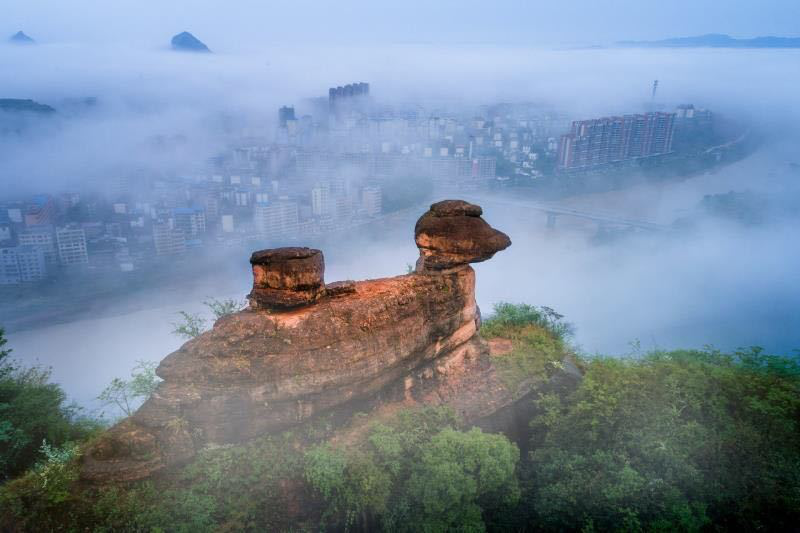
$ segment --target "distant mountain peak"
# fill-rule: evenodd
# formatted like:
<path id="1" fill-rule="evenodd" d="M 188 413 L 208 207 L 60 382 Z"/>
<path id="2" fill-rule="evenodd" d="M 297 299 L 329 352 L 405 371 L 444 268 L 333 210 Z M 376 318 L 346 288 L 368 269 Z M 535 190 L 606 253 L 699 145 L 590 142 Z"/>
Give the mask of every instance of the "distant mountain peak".
<path id="1" fill-rule="evenodd" d="M 620 46 L 637 47 L 666 47 L 670 48 L 679 47 L 700 47 L 723 48 L 800 48 L 800 38 L 769 36 L 763 36 L 752 38 L 739 39 L 726 34 L 712 33 L 698 36 L 671 38 L 653 41 L 622 41 L 615 43 Z"/>
<path id="2" fill-rule="evenodd" d="M 182 51 L 201 52 L 211 52 L 209 48 L 205 44 L 190 33 L 185 31 L 174 36 L 171 40 L 171 45 L 174 50 Z"/>
<path id="3" fill-rule="evenodd" d="M 22 31 L 18 31 L 18 32 L 11 36 L 9 39 L 10 42 L 18 44 L 34 44 L 36 41 Z"/>

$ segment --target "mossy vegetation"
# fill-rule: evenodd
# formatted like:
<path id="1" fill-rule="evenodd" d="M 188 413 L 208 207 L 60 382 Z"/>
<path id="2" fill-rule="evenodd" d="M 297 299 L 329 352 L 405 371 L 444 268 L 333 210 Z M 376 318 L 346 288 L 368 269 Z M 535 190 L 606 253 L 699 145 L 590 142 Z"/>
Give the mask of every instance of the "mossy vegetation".
<path id="1" fill-rule="evenodd" d="M 561 368 L 563 359 L 570 350 L 567 342 L 573 333 L 573 327 L 563 320 L 563 316 L 548 307 L 537 307 L 525 304 L 500 303 L 494 306 L 494 314 L 482 324 L 480 332 L 485 339 L 506 339 L 511 341 L 512 347 L 510 352 L 494 358 L 493 362 L 502 381 L 514 393 L 526 393 L 524 385 L 539 381 Z"/>
<path id="2" fill-rule="evenodd" d="M 67 402 L 66 395 L 59 385 L 50 382 L 50 369 L 39 367 L 26 367 L 11 359 L 12 350 L 5 348 L 7 341 L 0 327 L 0 482 L 20 475 L 47 457 L 43 450 L 50 450 L 88 439 L 102 428 L 102 423 L 92 419 L 78 406 Z"/>

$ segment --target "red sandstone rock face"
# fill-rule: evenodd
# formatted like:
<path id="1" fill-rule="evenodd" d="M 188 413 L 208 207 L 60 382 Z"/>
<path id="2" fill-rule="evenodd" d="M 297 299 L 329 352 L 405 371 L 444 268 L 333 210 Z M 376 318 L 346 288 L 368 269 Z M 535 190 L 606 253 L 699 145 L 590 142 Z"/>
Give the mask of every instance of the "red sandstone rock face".
<path id="1" fill-rule="evenodd" d="M 305 248 L 267 250 L 253 254 L 254 285 L 249 309 L 218 320 L 212 330 L 190 341 L 162 361 L 156 372 L 164 381 L 136 413 L 107 432 L 83 458 L 82 478 L 97 482 L 125 481 L 146 477 L 166 467 L 186 461 L 204 446 L 239 442 L 302 423 L 319 414 L 364 405 L 376 406 L 390 402 L 448 403 L 469 420 L 478 420 L 510 404 L 514 399 L 495 376 L 487 344 L 478 336 L 479 314 L 475 300 L 475 274 L 466 262 L 485 260 L 510 244 L 509 238 L 480 219 L 481 208 L 465 202 L 451 201 L 434 205 L 417 223 L 417 239 L 424 265 L 420 272 L 392 278 L 324 285 L 322 252 Z"/>

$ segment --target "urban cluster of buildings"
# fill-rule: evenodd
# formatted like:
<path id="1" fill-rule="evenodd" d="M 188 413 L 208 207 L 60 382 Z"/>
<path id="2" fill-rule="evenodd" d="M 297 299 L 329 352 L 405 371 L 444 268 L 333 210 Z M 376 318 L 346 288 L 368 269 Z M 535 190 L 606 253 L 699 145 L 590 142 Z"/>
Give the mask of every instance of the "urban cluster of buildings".
<path id="1" fill-rule="evenodd" d="M 339 180 L 319 180 L 306 192 L 293 194 L 278 181 L 265 181 L 254 175 L 225 173 L 167 177 L 140 174 L 122 179 L 107 180 L 114 186 L 98 192 L 39 195 L 29 199 L 0 204 L 0 285 L 21 285 L 68 273 L 89 272 L 126 272 L 186 254 L 190 250 L 205 247 L 243 244 L 249 241 L 270 242 L 291 241 L 371 221 L 382 214 L 382 192 L 379 186 Z"/>
<path id="2" fill-rule="evenodd" d="M 565 115 L 540 106 L 503 104 L 468 110 L 425 109 L 417 104 L 389 106 L 375 104 L 368 84 L 361 82 L 329 89 L 328 97 L 309 100 L 302 115 L 289 105 L 278 109 L 277 131 L 271 138 L 239 137 L 225 151 L 178 175 L 149 170 L 132 170 L 123 175 L 105 176 L 83 190 L 0 201 L 0 286 L 33 283 L 67 272 L 127 272 L 180 256 L 195 248 L 251 244 L 259 247 L 297 241 L 374 222 L 394 200 L 386 192 L 409 178 L 428 180 L 438 196 L 477 191 L 513 180 L 535 180 L 556 175 L 556 168 L 569 169 L 670 152 L 674 123 L 698 118 L 703 113 L 690 106 L 682 106 L 677 113 L 655 113 L 573 122 Z"/>
<path id="3" fill-rule="evenodd" d="M 8 205 L 0 214 L 0 285 L 13 285 L 39 281 L 46 278 L 60 266 L 66 268 L 80 268 L 89 264 L 86 231 L 78 225 L 66 223 L 62 226 L 53 225 L 59 213 L 59 207 L 50 195 L 36 195 L 25 205 Z"/>
<path id="4" fill-rule="evenodd" d="M 305 114 L 297 118 L 294 108 L 282 108 L 279 114 L 279 130 L 277 138 L 289 145 L 297 147 L 296 162 L 299 174 L 327 172 L 333 169 L 343 169 L 374 176 L 426 176 L 432 179 L 437 189 L 459 191 L 485 188 L 496 182 L 496 177 L 533 179 L 543 176 L 549 167 L 546 160 L 555 158 L 559 135 L 570 126 L 567 116 L 539 106 L 527 104 L 502 104 L 471 110 L 426 109 L 419 105 L 378 106 L 369 97 L 369 87 L 366 83 L 349 86 L 331 89 L 326 106 L 315 115 Z M 252 160 L 276 155 L 260 144 L 242 148 Z M 305 105 L 312 109 L 319 108 L 318 102 L 311 101 Z M 367 85 L 359 92 L 357 87 Z"/>

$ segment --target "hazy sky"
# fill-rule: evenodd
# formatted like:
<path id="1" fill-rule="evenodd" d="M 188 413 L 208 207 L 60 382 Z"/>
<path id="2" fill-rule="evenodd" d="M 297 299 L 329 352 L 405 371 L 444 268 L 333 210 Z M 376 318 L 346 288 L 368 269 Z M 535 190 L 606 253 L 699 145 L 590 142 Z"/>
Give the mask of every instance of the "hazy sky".
<path id="1" fill-rule="evenodd" d="M 648 39 L 709 33 L 726 33 L 742 37 L 771 34 L 797 37 L 800 3 L 796 0 L 581 0 L 557 1 L 517 0 L 406 0 L 401 2 L 379 0 L 294 0 L 290 1 L 250 0 L 67 0 L 5 0 L 3 4 L 0 31 L 10 34 L 22 29 L 42 42 L 131 41 L 152 42 L 154 46 L 165 44 L 170 36 L 182 30 L 192 31 L 212 48 L 220 50 L 246 48 L 263 43 L 329 42 L 346 43 L 379 42 L 562 44 L 603 44 L 624 39 Z"/>

